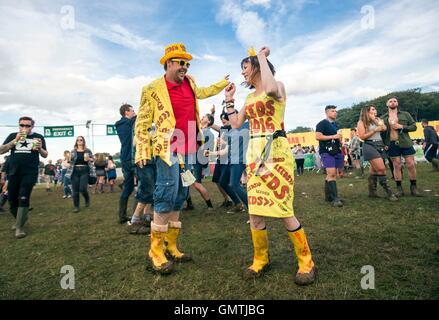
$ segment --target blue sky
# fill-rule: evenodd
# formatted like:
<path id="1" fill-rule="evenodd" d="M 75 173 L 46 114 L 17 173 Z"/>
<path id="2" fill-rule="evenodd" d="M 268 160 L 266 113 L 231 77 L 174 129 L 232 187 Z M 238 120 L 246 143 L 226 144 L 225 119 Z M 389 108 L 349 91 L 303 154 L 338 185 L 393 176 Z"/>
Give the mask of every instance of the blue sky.
<path id="1" fill-rule="evenodd" d="M 159 61 L 165 45 L 182 41 L 194 56 L 190 72 L 201 86 L 211 84 L 229 73 L 234 83 L 241 83 L 239 64 L 251 44 L 258 49 L 263 45 L 268 45 L 272 51 L 270 58 L 277 70 L 277 79 L 285 84 L 288 96 L 285 124 L 288 129 L 301 125 L 313 127 L 323 116 L 322 107 L 329 103 L 344 107 L 397 90 L 420 87 L 426 91 L 439 90 L 439 43 L 436 38 L 439 31 L 439 2 L 434 0 L 420 0 L 415 2 L 406 0 L 371 1 L 355 0 L 272 0 L 152 1 L 78 1 L 50 0 L 17 1 L 1 0 L 0 5 L 0 100 L 1 124 L 14 124 L 19 116 L 25 114 L 33 116 L 40 125 L 82 124 L 90 118 L 95 123 L 113 123 L 119 118 L 117 110 L 121 103 L 128 102 L 137 108 L 142 86 L 163 74 Z M 117 137 L 96 136 L 93 151 L 116 153 L 119 148 Z M 63 150 L 71 148 L 73 141 L 67 139 L 49 140 L 50 158 L 59 158 Z M 61 26 L 67 14 L 62 10 L 68 4 L 74 9 L 74 29 L 66 29 Z M 219 106 L 223 94 L 200 102 L 202 113 L 207 112 L 213 103 Z M 238 86 L 237 101 L 241 105 L 249 91 Z M 104 127 L 95 126 L 96 135 L 104 135 Z M 0 128 L 0 138 L 4 139 L 10 130 Z M 78 127 L 76 133 L 86 135 L 86 129 Z"/>

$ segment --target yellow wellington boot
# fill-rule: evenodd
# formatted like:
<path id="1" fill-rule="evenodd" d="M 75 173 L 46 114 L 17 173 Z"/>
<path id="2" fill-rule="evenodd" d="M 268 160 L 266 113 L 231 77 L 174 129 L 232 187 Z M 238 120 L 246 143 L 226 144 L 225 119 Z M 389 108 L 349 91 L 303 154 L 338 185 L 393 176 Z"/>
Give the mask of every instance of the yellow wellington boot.
<path id="1" fill-rule="evenodd" d="M 168 225 L 163 225 L 165 226 L 155 224 L 151 221 L 151 245 L 150 249 L 148 253 L 148 257 L 151 263 L 153 270 L 158 272 L 162 274 L 167 274 L 172 272 L 173 267 L 173 263 L 166 258 L 164 251 L 164 243 L 166 234 L 168 230 Z"/>
<path id="2" fill-rule="evenodd" d="M 181 229 L 182 224 L 178 221 L 170 221 L 169 224 L 168 231 L 166 235 L 165 247 L 167 256 L 176 262 L 187 262 L 193 260 L 190 254 L 180 252 L 177 247 L 177 240 L 179 236 Z"/>
<path id="3" fill-rule="evenodd" d="M 254 249 L 254 254 L 253 261 L 252 265 L 247 268 L 244 274 L 244 278 L 248 279 L 260 277 L 264 273 L 269 270 L 269 264 L 268 239 L 268 233 L 266 229 L 262 230 L 251 229 L 251 232 Z"/>
<path id="4" fill-rule="evenodd" d="M 294 248 L 298 261 L 298 266 L 299 266 L 297 274 L 296 273 L 295 283 L 299 285 L 307 285 L 311 284 L 315 281 L 316 275 L 316 268 L 312 259 L 311 253 L 304 230 L 305 229 L 301 228 L 294 232 L 288 232 L 290 238 L 293 244 Z"/>

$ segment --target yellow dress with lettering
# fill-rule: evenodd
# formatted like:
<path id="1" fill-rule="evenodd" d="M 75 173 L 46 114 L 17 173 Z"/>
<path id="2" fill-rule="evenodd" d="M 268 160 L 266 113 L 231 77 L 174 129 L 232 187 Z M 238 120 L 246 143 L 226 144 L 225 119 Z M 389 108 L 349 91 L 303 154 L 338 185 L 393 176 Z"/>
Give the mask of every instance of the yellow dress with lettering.
<path id="1" fill-rule="evenodd" d="M 284 123 L 285 101 L 278 101 L 264 93 L 257 96 L 252 93 L 248 95 L 245 103 L 246 115 L 249 120 L 250 138 L 246 156 L 248 177 L 247 186 L 249 209 L 249 214 L 254 215 L 281 218 L 291 217 L 294 216 L 293 204 L 294 194 L 294 159 L 287 138 L 279 137 L 272 141 L 269 151 L 268 157 L 262 166 L 260 165 L 264 148 L 268 140 L 267 135 L 269 136 L 278 130 L 284 130 Z M 258 175 L 256 174 L 259 167 Z"/>

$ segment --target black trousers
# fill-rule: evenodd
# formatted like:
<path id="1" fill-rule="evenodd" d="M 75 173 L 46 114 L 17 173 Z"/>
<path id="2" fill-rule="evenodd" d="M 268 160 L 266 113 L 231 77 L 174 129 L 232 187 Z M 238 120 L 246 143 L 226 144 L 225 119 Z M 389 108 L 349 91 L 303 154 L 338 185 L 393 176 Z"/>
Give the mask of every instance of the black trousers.
<path id="1" fill-rule="evenodd" d="M 84 198 L 86 203 L 88 203 L 90 199 L 88 191 L 88 187 L 89 167 L 87 166 L 75 166 L 73 172 L 71 176 L 72 189 L 73 193 L 73 201 L 74 207 L 79 207 L 80 203 L 80 199 L 79 194 L 82 194 Z"/>
<path id="2" fill-rule="evenodd" d="M 305 159 L 295 159 L 297 171 L 298 176 L 299 175 L 303 174 L 304 170 L 304 163 Z"/>
<path id="3" fill-rule="evenodd" d="M 437 157 L 438 145 L 439 144 L 427 144 L 425 148 L 424 155 L 427 161 L 431 162 L 432 160 L 433 159 Z"/>
<path id="4" fill-rule="evenodd" d="M 8 176 L 8 197 L 10 208 L 29 207 L 30 201 L 30 197 L 34 186 L 37 181 L 38 175 L 37 173 L 19 173 Z"/>

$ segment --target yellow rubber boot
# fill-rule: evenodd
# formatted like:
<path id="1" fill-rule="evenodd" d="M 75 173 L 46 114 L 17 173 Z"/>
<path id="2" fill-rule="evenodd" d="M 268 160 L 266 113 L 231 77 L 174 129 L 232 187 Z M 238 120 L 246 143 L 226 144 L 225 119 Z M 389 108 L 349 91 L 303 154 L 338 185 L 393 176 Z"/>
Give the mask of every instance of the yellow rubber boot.
<path id="1" fill-rule="evenodd" d="M 177 247 L 177 240 L 179 236 L 181 229 L 182 224 L 178 221 L 170 221 L 169 224 L 168 231 L 166 235 L 165 247 L 166 249 L 166 254 L 172 259 L 176 262 L 187 262 L 192 260 L 192 258 L 189 254 L 180 252 Z"/>
<path id="2" fill-rule="evenodd" d="M 254 254 L 253 261 L 252 265 L 247 268 L 244 274 L 244 278 L 255 278 L 259 277 L 268 270 L 269 266 L 268 238 L 268 233 L 266 229 L 263 230 L 251 229 L 251 233 L 253 244 L 254 250 Z"/>
<path id="3" fill-rule="evenodd" d="M 173 263 L 166 258 L 164 250 L 164 243 L 166 234 L 168 230 L 168 225 L 158 225 L 152 222 L 151 223 L 151 245 L 150 249 L 148 253 L 148 257 L 151 263 L 153 270 L 163 274 L 171 273 L 172 271 Z"/>
<path id="4" fill-rule="evenodd" d="M 297 274 L 296 273 L 295 283 L 299 285 L 306 285 L 311 284 L 315 281 L 316 273 L 316 269 L 312 257 L 305 233 L 303 228 L 301 228 L 294 232 L 288 232 L 290 238 L 293 244 L 294 248 L 298 261 L 298 266 L 299 266 Z"/>

